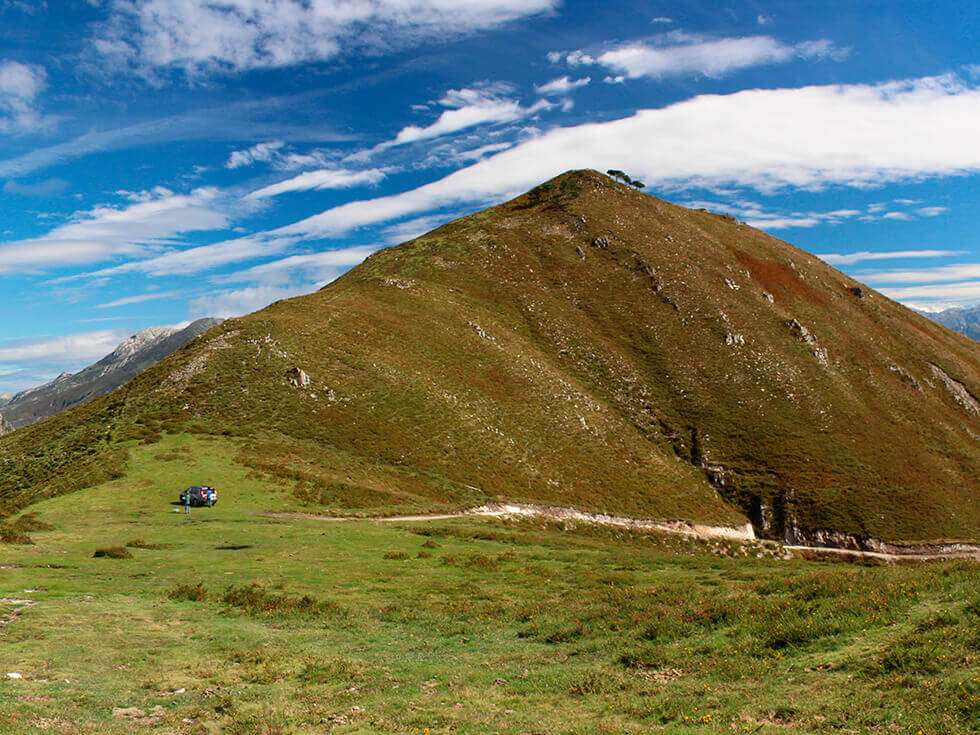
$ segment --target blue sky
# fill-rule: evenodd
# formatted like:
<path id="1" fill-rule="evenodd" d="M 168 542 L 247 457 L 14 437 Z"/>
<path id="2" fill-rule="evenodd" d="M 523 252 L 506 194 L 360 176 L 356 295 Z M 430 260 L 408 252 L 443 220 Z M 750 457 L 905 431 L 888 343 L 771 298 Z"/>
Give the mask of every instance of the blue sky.
<path id="1" fill-rule="evenodd" d="M 648 184 L 647 192 L 677 202 L 733 214 L 796 244 L 902 302 L 924 309 L 980 303 L 980 8 L 977 3 L 849 0 L 697 2 L 526 0 L 0 0 L 0 392 L 20 389 L 89 364 L 137 329 L 252 311 L 278 299 L 311 291 L 355 265 L 375 249 L 403 241 L 456 216 L 499 202 L 569 168 L 621 168 Z"/>

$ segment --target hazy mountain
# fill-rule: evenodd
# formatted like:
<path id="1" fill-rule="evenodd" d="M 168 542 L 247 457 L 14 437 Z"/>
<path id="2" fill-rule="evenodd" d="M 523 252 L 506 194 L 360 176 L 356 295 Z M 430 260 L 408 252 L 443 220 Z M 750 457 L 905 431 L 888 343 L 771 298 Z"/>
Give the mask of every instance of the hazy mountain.
<path id="1" fill-rule="evenodd" d="M 83 401 L 111 392 L 208 329 L 220 323 L 219 319 L 200 319 L 183 328 L 155 327 L 140 331 L 120 343 L 114 351 L 94 364 L 76 373 L 63 373 L 50 382 L 10 396 L 0 404 L 0 415 L 14 428 L 20 428 L 52 415 Z"/>
<path id="2" fill-rule="evenodd" d="M 952 308 L 938 312 L 923 313 L 930 318 L 975 340 L 980 341 L 980 305 L 969 307 Z"/>
<path id="3" fill-rule="evenodd" d="M 761 535 L 820 543 L 853 543 L 839 534 L 896 540 L 975 539 L 980 525 L 980 403 L 980 345 L 878 294 L 812 256 L 730 217 L 682 208 L 635 191 L 592 170 L 563 175 L 510 202 L 455 221 L 408 243 L 379 252 L 322 290 L 230 321 L 147 370 L 120 390 L 0 441 L 0 494 L 13 506 L 119 476 L 126 466 L 125 441 L 184 431 L 229 435 L 243 447 L 238 459 L 323 505 L 352 510 L 465 507 L 492 500 L 529 501 L 625 515 L 732 524 L 751 520 Z"/>

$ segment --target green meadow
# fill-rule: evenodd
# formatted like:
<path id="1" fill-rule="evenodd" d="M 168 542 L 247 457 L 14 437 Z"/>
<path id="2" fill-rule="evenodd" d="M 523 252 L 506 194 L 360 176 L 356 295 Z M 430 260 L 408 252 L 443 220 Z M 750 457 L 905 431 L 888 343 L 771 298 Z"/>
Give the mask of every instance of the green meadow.
<path id="1" fill-rule="evenodd" d="M 35 504 L 0 527 L 0 620 L 0 733 L 640 733 L 975 733 L 980 731 L 980 575 L 970 562 L 880 568 L 773 558 L 768 546 L 745 547 L 541 521 L 477 518 L 388 523 L 365 519 L 337 522 L 264 516 L 266 510 L 314 513 L 285 482 L 273 482 L 236 461 L 237 450 L 228 440 L 186 435 L 132 448 L 128 474 L 107 484 Z M 185 514 L 175 503 L 180 488 L 207 483 L 219 488 L 219 505 Z"/>

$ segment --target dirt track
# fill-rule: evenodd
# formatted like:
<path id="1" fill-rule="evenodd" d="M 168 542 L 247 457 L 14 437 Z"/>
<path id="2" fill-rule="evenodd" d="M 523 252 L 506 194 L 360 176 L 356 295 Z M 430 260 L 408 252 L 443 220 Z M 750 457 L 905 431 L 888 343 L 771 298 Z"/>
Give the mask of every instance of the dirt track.
<path id="1" fill-rule="evenodd" d="M 578 509 L 524 504 L 489 504 L 465 511 L 443 514 L 391 516 L 374 518 L 331 516 L 292 512 L 266 512 L 257 514 L 267 517 L 322 521 L 327 522 L 370 521 L 385 523 L 408 522 L 421 522 L 470 517 L 534 517 L 620 527 L 653 532 L 684 535 L 709 540 L 723 539 L 743 543 L 749 543 L 757 540 L 749 524 L 741 527 L 709 526 L 674 520 L 649 520 L 583 512 Z M 955 550 L 929 552 L 891 553 L 824 547 L 786 545 L 781 548 L 798 558 L 818 560 L 837 559 L 845 561 L 868 561 L 886 564 L 933 561 L 944 561 L 962 559 L 980 561 L 980 546 L 962 545 Z"/>

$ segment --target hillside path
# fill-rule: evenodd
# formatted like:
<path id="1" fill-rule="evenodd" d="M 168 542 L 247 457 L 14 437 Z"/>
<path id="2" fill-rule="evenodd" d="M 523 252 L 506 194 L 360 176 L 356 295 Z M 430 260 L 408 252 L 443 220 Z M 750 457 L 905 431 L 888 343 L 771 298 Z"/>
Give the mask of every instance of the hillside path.
<path id="1" fill-rule="evenodd" d="M 296 512 L 263 512 L 255 514 L 266 517 L 329 522 L 370 521 L 383 523 L 422 522 L 470 517 L 512 517 L 517 516 L 547 518 L 552 520 L 579 521 L 601 525 L 608 525 L 664 533 L 686 535 L 708 540 L 726 539 L 744 543 L 758 540 L 748 524 L 742 527 L 709 526 L 674 520 L 647 520 L 584 512 L 577 509 L 526 504 L 490 504 L 467 510 L 451 513 L 372 517 L 330 516 Z M 889 564 L 913 561 L 942 561 L 962 559 L 980 561 L 980 546 L 962 545 L 958 549 L 919 553 L 892 553 L 856 550 L 828 547 L 816 547 L 796 545 L 783 545 L 781 549 L 801 558 L 820 559 L 836 558 L 853 561 L 866 560 Z"/>

